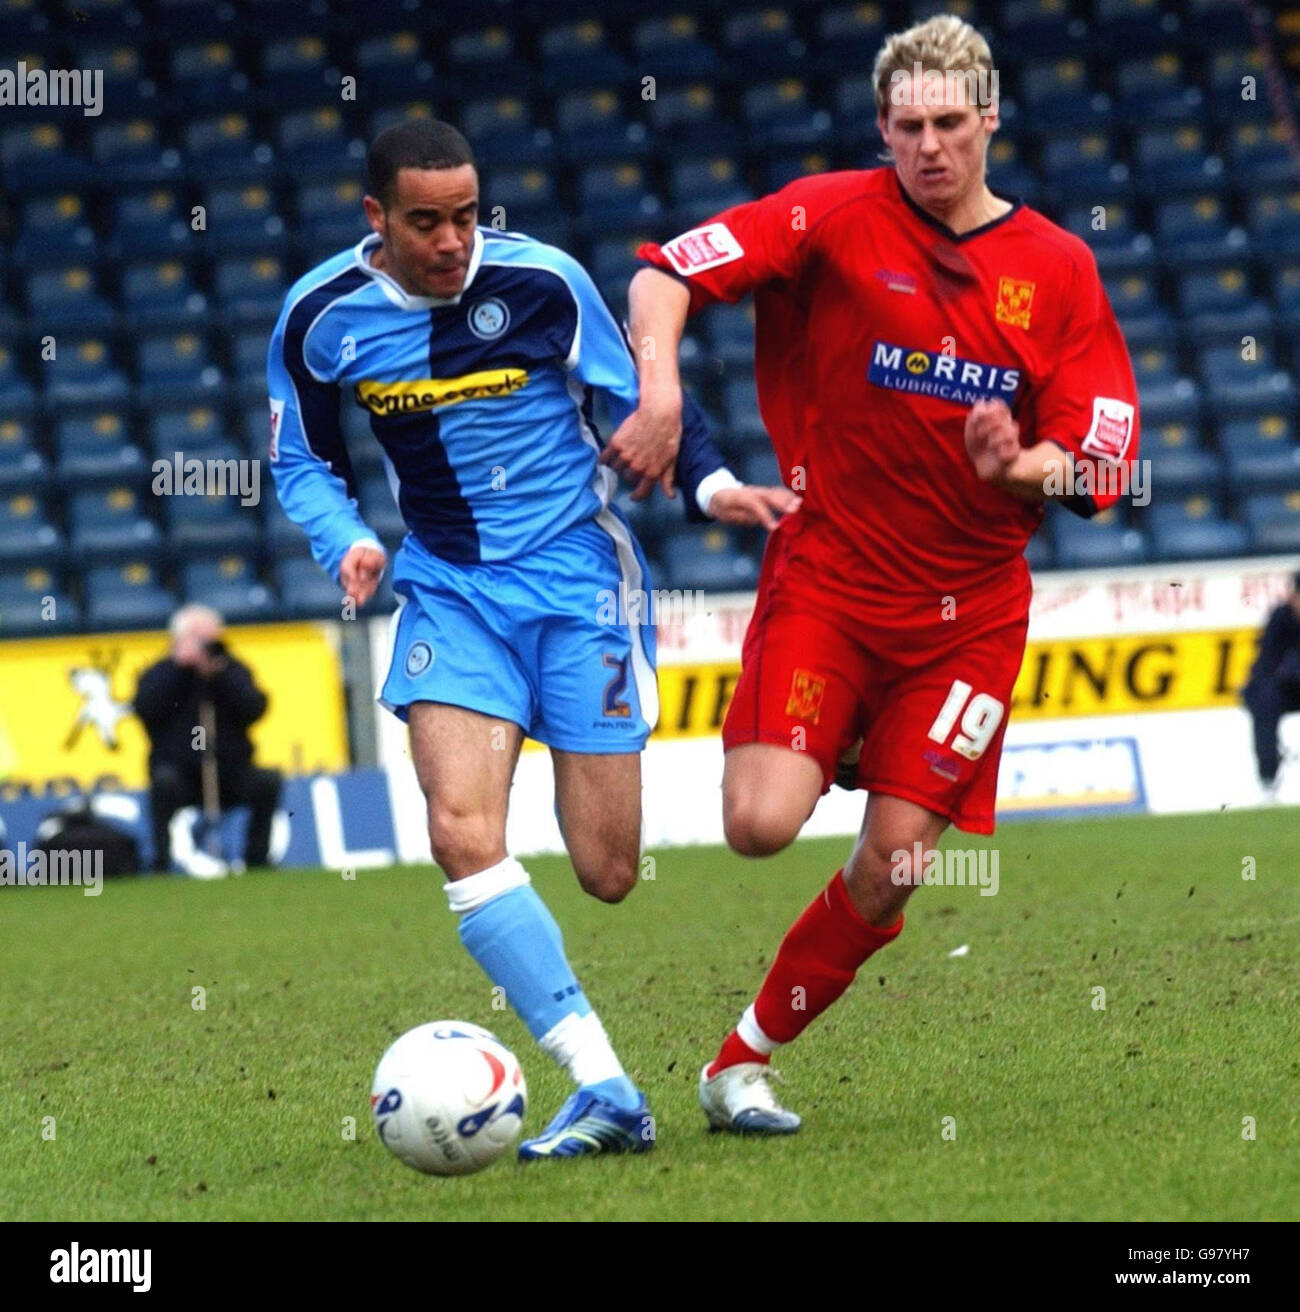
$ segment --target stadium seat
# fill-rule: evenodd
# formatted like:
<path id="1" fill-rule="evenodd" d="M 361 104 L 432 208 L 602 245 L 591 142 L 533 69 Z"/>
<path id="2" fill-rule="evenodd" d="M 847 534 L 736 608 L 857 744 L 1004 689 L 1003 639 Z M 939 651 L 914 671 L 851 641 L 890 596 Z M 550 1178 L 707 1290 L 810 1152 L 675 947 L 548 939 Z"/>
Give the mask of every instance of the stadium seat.
<path id="1" fill-rule="evenodd" d="M 43 265 L 93 261 L 98 256 L 98 242 L 87 218 L 85 206 L 81 196 L 71 193 L 36 198 L 24 205 L 20 224 L 14 244 L 13 253 L 17 266 L 28 269 Z"/>
<path id="2" fill-rule="evenodd" d="M 125 376 L 114 366 L 107 340 L 101 337 L 84 337 L 75 339 L 58 339 L 55 345 L 55 359 L 41 362 L 47 404 L 55 408 L 76 405 L 122 405 L 128 400 L 130 389 Z"/>
<path id="3" fill-rule="evenodd" d="M 1174 51 L 1165 50 L 1143 58 L 1125 60 L 1115 72 L 1116 110 L 1122 120 L 1139 125 L 1152 122 L 1184 122 L 1199 118 L 1204 99 L 1201 89 L 1191 83 L 1180 56 Z"/>
<path id="4" fill-rule="evenodd" d="M 1217 497 L 1223 490 L 1224 467 L 1220 457 L 1197 442 L 1194 427 L 1186 423 L 1173 422 L 1156 425 L 1149 424 L 1144 428 L 1141 455 L 1151 461 L 1152 485 L 1162 495 L 1186 496 L 1199 493 Z"/>
<path id="5" fill-rule="evenodd" d="M 710 83 L 697 81 L 678 85 L 669 84 L 657 87 L 657 96 L 648 106 L 652 125 L 660 141 L 673 141 L 676 151 L 685 152 L 704 150 L 710 153 L 734 153 L 743 146 L 743 137 L 738 126 L 719 109 L 714 89 Z"/>
<path id="6" fill-rule="evenodd" d="M 362 206 L 363 186 L 356 178 L 344 178 L 332 181 L 306 184 L 297 194 L 297 223 L 293 234 L 301 248 L 324 247 L 339 250 L 356 245 L 369 231 Z"/>
<path id="7" fill-rule="evenodd" d="M 634 163 L 594 165 L 580 172 L 578 182 L 580 212 L 584 221 L 594 232 L 616 225 L 635 225 L 655 220 L 663 211 L 658 199 L 649 189 L 646 173 L 641 165 Z"/>
<path id="8" fill-rule="evenodd" d="M 1058 187 L 1064 184 L 1072 189 L 1082 190 L 1110 182 L 1127 180 L 1127 172 L 1114 155 L 1111 135 L 1101 131 L 1083 132 L 1060 132 L 1047 137 L 1041 143 L 1041 166 L 1049 185 Z"/>
<path id="9" fill-rule="evenodd" d="M 80 609 L 68 594 L 55 573 L 42 566 L 33 566 L 21 571 L 6 570 L 0 577 L 0 637 L 33 636 L 72 632 L 79 628 L 81 619 Z"/>
<path id="10" fill-rule="evenodd" d="M 721 32 L 723 54 L 735 67 L 758 75 L 786 73 L 799 65 L 806 51 L 788 9 L 770 5 L 761 8 L 746 9 L 723 18 Z"/>
<path id="11" fill-rule="evenodd" d="M 57 564 L 65 553 L 65 541 L 62 534 L 51 524 L 39 495 L 23 492 L 0 499 L 0 562 L 4 562 L 6 569 L 28 563 L 47 566 Z"/>
<path id="12" fill-rule="evenodd" d="M 206 226 L 205 240 L 214 256 L 236 255 L 263 256 L 279 253 L 287 243 L 287 231 L 276 206 L 275 198 L 270 188 L 258 181 L 239 185 L 221 185 L 211 188 L 205 196 Z"/>
<path id="13" fill-rule="evenodd" d="M 113 107 L 114 113 L 132 115 L 146 114 L 159 108 L 156 84 L 145 75 L 145 65 L 140 47 L 119 42 L 109 45 L 86 48 L 82 56 L 84 67 L 103 71 L 103 91 L 104 103 Z M 121 37 L 119 29 L 110 34 L 115 37 Z"/>
<path id="14" fill-rule="evenodd" d="M 121 280 L 122 301 L 127 321 L 133 331 L 194 328 L 204 325 L 209 313 L 207 298 L 197 288 L 184 259 L 168 258 L 160 260 L 130 264 L 124 271 Z"/>
<path id="15" fill-rule="evenodd" d="M 28 314 L 33 322 L 50 331 L 70 331 L 76 333 L 91 333 L 109 331 L 116 325 L 117 315 L 102 295 L 94 269 L 84 263 L 70 266 L 33 272 L 27 281 L 26 294 Z"/>
<path id="16" fill-rule="evenodd" d="M 1199 353 L 1201 379 L 1210 404 L 1220 411 L 1294 406 L 1297 394 L 1294 380 L 1278 366 L 1274 349 L 1265 338 L 1251 341 L 1249 348 L 1243 344 L 1206 346 Z"/>
<path id="17" fill-rule="evenodd" d="M 1227 421 L 1219 428 L 1218 443 L 1225 460 L 1229 484 L 1236 493 L 1284 491 L 1300 485 L 1300 444 L 1294 439 L 1291 422 L 1283 412 L 1263 413 Z"/>
<path id="18" fill-rule="evenodd" d="M 35 391 L 30 383 L 19 370 L 16 358 L 6 346 L 0 343 L 0 413 L 7 417 L 17 417 L 29 414 L 35 407 Z"/>
<path id="19" fill-rule="evenodd" d="M 1168 32 L 1162 21 L 1163 15 L 1159 0 L 1094 0 L 1092 7 L 1093 22 L 1092 31 L 1094 39 L 1110 52 L 1123 55 L 1138 51 L 1147 52 L 1160 49 L 1168 43 Z"/>
<path id="20" fill-rule="evenodd" d="M 1284 493 L 1251 495 L 1245 498 L 1242 507 L 1242 514 L 1251 532 L 1254 550 L 1262 554 L 1292 553 L 1300 551 L 1300 480 L 1292 490 Z"/>
<path id="21" fill-rule="evenodd" d="M 461 76 L 469 85 L 492 88 L 503 94 L 513 94 L 527 87 L 532 79 L 531 69 L 526 62 L 516 57 L 515 42 L 510 29 L 505 23 L 494 23 L 486 27 L 459 33 L 452 37 L 446 48 L 447 67 L 450 73 Z"/>
<path id="22" fill-rule="evenodd" d="M 1083 519 L 1064 508 L 1054 507 L 1049 515 L 1055 561 L 1058 567 L 1070 569 L 1102 568 L 1144 563 L 1148 558 L 1148 549 L 1143 532 L 1125 524 L 1118 508 L 1113 507 L 1087 520 Z"/>
<path id="23" fill-rule="evenodd" d="M 1145 523 L 1150 532 L 1154 557 L 1167 560 L 1210 559 L 1244 554 L 1249 548 L 1249 533 L 1245 526 L 1223 518 L 1219 503 L 1210 497 L 1194 496 L 1177 501 L 1158 500 L 1143 511 Z"/>
<path id="24" fill-rule="evenodd" d="M 0 169 L 8 179 L 21 178 L 23 187 L 35 191 L 86 185 L 93 180 L 92 166 L 85 157 L 68 146 L 63 128 L 54 122 L 36 122 L 6 128 L 0 132 Z M 14 118 L 11 110 L 8 121 Z"/>
<path id="25" fill-rule="evenodd" d="M 1024 65 L 1011 86 L 999 86 L 1000 93 L 1014 92 L 1014 99 L 1024 120 L 1043 130 L 1067 128 L 1077 131 L 1097 130 L 1109 117 L 1110 99 L 1098 93 L 1090 78 L 1086 62 L 1075 54 L 1052 60 L 1035 60 Z M 1056 21 L 1059 31 L 1060 19 L 1059 12 Z"/>
<path id="26" fill-rule="evenodd" d="M 756 385 L 752 377 L 741 377 L 725 382 L 722 393 L 723 418 L 729 435 L 738 444 L 769 443 L 769 438 L 760 414 Z"/>
<path id="27" fill-rule="evenodd" d="M 141 450 L 131 441 L 127 423 L 117 411 L 105 411 L 80 417 L 63 420 L 56 425 L 55 442 L 58 453 L 58 479 L 64 489 L 73 490 L 85 485 L 107 482 L 138 484 L 146 479 L 149 467 Z"/>
<path id="28" fill-rule="evenodd" d="M 660 557 L 667 578 L 666 586 L 671 589 L 684 588 L 717 591 L 739 591 L 752 589 L 757 583 L 758 569 L 756 561 L 739 550 L 735 535 L 723 526 L 679 526 L 664 543 Z"/>
<path id="29" fill-rule="evenodd" d="M 142 492 L 128 485 L 118 484 L 106 488 L 74 493 L 67 501 L 67 520 L 72 550 L 82 563 L 105 563 L 131 558 L 154 560 L 162 554 L 163 539 L 158 527 L 143 511 L 149 492 Z"/>
<path id="30" fill-rule="evenodd" d="M 645 18 L 638 22 L 633 30 L 633 41 L 637 67 L 666 67 L 672 69 L 674 76 L 684 78 L 713 78 L 720 68 L 717 52 L 701 35 L 697 17 L 686 12 L 669 16 Z"/>
<path id="31" fill-rule="evenodd" d="M 631 67 L 608 39 L 603 23 L 594 19 L 584 19 L 541 30 L 538 41 L 541 58 L 541 76 L 546 85 L 554 91 L 626 84 L 632 77 Z"/>
<path id="32" fill-rule="evenodd" d="M 1228 138 L 1227 165 L 1235 182 L 1249 189 L 1261 186 L 1285 184 L 1294 180 L 1296 169 L 1287 127 L 1280 121 L 1242 122 L 1231 128 Z"/>
<path id="33" fill-rule="evenodd" d="M 349 138 L 342 113 L 331 105 L 286 114 L 280 120 L 276 130 L 276 141 L 283 165 L 296 179 L 317 178 L 332 178 L 347 174 L 359 175 L 364 166 L 365 146 L 363 142 Z M 379 94 L 383 86 L 377 86 L 374 94 Z"/>
<path id="34" fill-rule="evenodd" d="M 151 452 L 155 457 L 171 458 L 177 451 L 187 455 L 207 450 L 228 437 L 229 427 L 220 411 L 212 406 L 194 405 L 189 407 L 161 410 L 151 416 L 149 423 L 149 444 Z"/>
<path id="35" fill-rule="evenodd" d="M 415 98 L 434 94 L 434 68 L 430 61 L 424 57 L 418 33 L 411 29 L 366 37 L 357 45 L 353 56 L 357 72 L 357 96 L 375 97 L 379 96 Z"/>
<path id="36" fill-rule="evenodd" d="M 673 229 L 686 230 L 696 226 L 720 211 L 754 198 L 744 184 L 742 173 L 735 161 L 724 156 L 682 161 L 671 169 L 669 189 L 673 205 Z"/>
<path id="37" fill-rule="evenodd" d="M 1268 119 L 1270 112 L 1267 91 L 1267 66 L 1260 51 L 1246 45 L 1215 51 L 1209 61 L 1206 80 L 1210 107 L 1215 119 L 1227 125 L 1239 124 L 1243 118 Z M 1246 78 L 1253 78 L 1256 95 L 1249 99 L 1242 97 Z"/>
<path id="38" fill-rule="evenodd" d="M 577 162 L 614 159 L 629 161 L 647 158 L 651 152 L 651 141 L 643 123 L 627 118 L 618 93 L 606 87 L 575 92 L 560 96 L 556 102 L 555 115 L 560 147 L 566 157 Z"/>
<path id="39" fill-rule="evenodd" d="M 49 478 L 49 467 L 43 454 L 36 444 L 34 426 L 29 418 L 6 415 L 0 418 L 0 497 L 9 498 L 15 493 L 40 489 Z"/>
<path id="40" fill-rule="evenodd" d="M 310 558 L 279 559 L 274 566 L 275 583 L 281 599 L 281 609 L 286 616 L 293 618 L 323 617 L 338 618 L 343 604 L 343 592 L 341 587 L 327 577 L 322 569 Z"/>
<path id="41" fill-rule="evenodd" d="M 1253 293 L 1249 266 L 1242 263 L 1186 272 L 1180 281 L 1178 291 L 1187 331 L 1192 341 L 1198 345 L 1235 340 L 1239 341 L 1243 335 L 1268 336 L 1274 329 L 1274 316 L 1268 305 Z"/>
<path id="42" fill-rule="evenodd" d="M 99 176 L 112 177 L 118 186 L 137 184 L 143 185 L 166 184 L 176 181 L 181 171 L 181 157 L 178 150 L 164 145 L 156 124 L 143 116 L 132 119 L 106 123 L 93 129 L 91 137 L 91 156 Z"/>
<path id="43" fill-rule="evenodd" d="M 258 519 L 254 507 L 242 505 L 239 494 L 232 486 L 238 479 L 238 472 L 225 476 L 227 492 L 216 491 L 202 495 L 173 495 L 160 498 L 167 527 L 168 544 L 173 552 L 182 558 L 216 552 L 257 551 Z M 208 451 L 188 458 L 208 460 L 216 459 Z M 270 489 L 259 489 L 266 495 Z"/>
<path id="44" fill-rule="evenodd" d="M 181 572 L 181 591 L 185 602 L 206 604 L 216 609 L 228 623 L 236 624 L 261 622 L 278 617 L 279 607 L 269 588 L 259 580 L 247 557 L 239 554 L 229 554 L 220 557 L 191 561 L 183 566 Z"/>
<path id="45" fill-rule="evenodd" d="M 480 204 L 485 216 L 490 216 L 497 205 L 504 209 L 504 225 L 507 230 L 525 230 L 534 217 L 544 220 L 551 217 L 558 204 L 553 172 L 542 168 L 529 167 L 520 169 L 495 169 L 484 177 Z"/>
<path id="46" fill-rule="evenodd" d="M 988 184 L 996 192 L 1005 196 L 1014 196 L 1032 204 L 1041 189 L 1037 174 L 1027 166 L 1022 157 L 1021 146 L 1013 139 L 999 132 L 990 144 L 988 154 Z"/>
<path id="47" fill-rule="evenodd" d="M 141 397 L 150 405 L 181 405 L 203 399 L 212 402 L 224 398 L 224 379 L 219 368 L 213 363 L 205 339 L 196 332 L 180 333 L 140 338 L 137 350 L 137 363 Z"/>
<path id="48" fill-rule="evenodd" d="M 111 566 L 96 566 L 85 572 L 85 621 L 91 630 L 144 629 L 165 628 L 179 603 L 177 598 L 160 583 L 151 559 L 142 558 Z"/>
<path id="49" fill-rule="evenodd" d="M 1293 254 L 1300 249 L 1300 186 L 1287 190 L 1271 190 L 1254 194 L 1249 201 L 1248 229 L 1255 249 L 1262 254 Z"/>
<path id="50" fill-rule="evenodd" d="M 814 104 L 808 84 L 801 78 L 787 76 L 750 87 L 742 94 L 741 109 L 750 148 L 757 154 L 776 150 L 809 149 L 830 144 L 832 136 L 832 117 Z"/>
<path id="51" fill-rule="evenodd" d="M 1223 185 L 1223 162 L 1208 151 L 1204 129 L 1194 124 L 1184 124 L 1176 127 L 1157 127 L 1138 132 L 1134 147 L 1134 176 L 1143 189 L 1154 198 L 1173 192 L 1201 192 Z"/>
<path id="52" fill-rule="evenodd" d="M 821 10 L 815 22 L 819 63 L 828 68 L 838 70 L 869 65 L 889 30 L 882 5 L 876 3 L 857 3 L 853 4 L 833 4 Z M 874 119 L 874 97 L 866 103 L 872 105 L 868 120 Z"/>
<path id="53" fill-rule="evenodd" d="M 291 37 L 271 40 L 261 51 L 260 57 L 262 86 L 267 90 L 269 100 L 277 107 L 306 107 L 324 100 L 328 94 L 326 76 L 329 60 L 326 42 L 317 34 L 301 34 Z"/>
<path id="54" fill-rule="evenodd" d="M 191 172 L 203 177 L 220 176 L 227 181 L 269 181 L 274 178 L 276 167 L 274 153 L 270 145 L 257 139 L 250 119 L 245 113 L 226 112 L 212 117 L 192 120 L 184 130 L 184 140 L 186 163 Z"/>
<path id="55" fill-rule="evenodd" d="M 760 193 L 776 192 L 792 181 L 828 171 L 833 163 L 831 157 L 823 151 L 806 151 L 795 153 L 778 153 L 765 157 L 761 166 L 761 180 Z"/>
<path id="56" fill-rule="evenodd" d="M 737 305 L 718 304 L 707 309 L 701 317 L 708 334 L 711 353 L 727 368 L 744 370 L 751 369 L 754 351 L 755 318 L 752 303 L 748 302 Z"/>
<path id="57" fill-rule="evenodd" d="M 120 259 L 141 258 L 158 259 L 164 256 L 182 255 L 193 247 L 190 212 L 182 209 L 180 194 L 175 188 L 162 186 L 143 191 L 128 192 L 117 197 L 114 206 L 114 219 L 111 244 Z"/>
<path id="58" fill-rule="evenodd" d="M 230 322 L 235 324 L 259 322 L 273 324 L 283 304 L 290 282 L 283 260 L 273 256 L 263 255 L 254 257 L 223 260 L 215 267 L 214 284 L 216 303 L 219 310 Z"/>
<path id="59" fill-rule="evenodd" d="M 224 40 L 210 40 L 182 46 L 170 52 L 170 77 L 172 85 L 183 104 L 190 108 L 219 107 L 239 103 L 240 99 L 249 89 L 248 79 L 239 68 L 234 44 Z"/>

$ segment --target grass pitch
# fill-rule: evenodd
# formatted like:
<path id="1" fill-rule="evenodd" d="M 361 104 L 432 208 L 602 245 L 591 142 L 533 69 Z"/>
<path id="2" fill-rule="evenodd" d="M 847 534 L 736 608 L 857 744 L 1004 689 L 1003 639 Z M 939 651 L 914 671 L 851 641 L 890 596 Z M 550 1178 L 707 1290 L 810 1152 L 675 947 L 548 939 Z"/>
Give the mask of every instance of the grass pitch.
<path id="1" fill-rule="evenodd" d="M 459 946 L 437 875 L 426 867 L 360 873 L 354 882 L 329 872 L 279 872 L 214 883 L 159 878 L 109 882 L 98 899 L 74 889 L 0 890 L 4 1019 L 0 1059 L 6 1114 L 0 1122 L 0 1219 L 1239 1219 L 1300 1217 L 1299 1103 L 1300 818 L 1292 810 L 1005 825 L 992 841 L 1000 856 L 1000 892 L 927 887 L 913 897 L 904 934 L 865 966 L 845 998 L 777 1059 L 805 1128 L 790 1140 L 742 1140 L 708 1133 L 695 1099 L 698 1071 L 754 992 L 785 928 L 848 853 L 849 841 L 806 841 L 770 861 L 748 862 L 716 848 L 660 851 L 654 876 L 615 909 L 583 897 L 562 859 L 527 863 L 565 931 L 570 958 L 635 1079 L 650 1092 L 659 1144 L 648 1156 L 518 1165 L 512 1157 L 471 1178 L 438 1180 L 409 1171 L 381 1148 L 368 1120 L 368 1086 L 378 1056 L 395 1035 L 429 1018 L 461 1018 L 491 1026 L 522 1058 L 530 1089 L 526 1134 L 543 1126 L 569 1089 L 511 1013 L 492 1010 L 490 985 Z"/>

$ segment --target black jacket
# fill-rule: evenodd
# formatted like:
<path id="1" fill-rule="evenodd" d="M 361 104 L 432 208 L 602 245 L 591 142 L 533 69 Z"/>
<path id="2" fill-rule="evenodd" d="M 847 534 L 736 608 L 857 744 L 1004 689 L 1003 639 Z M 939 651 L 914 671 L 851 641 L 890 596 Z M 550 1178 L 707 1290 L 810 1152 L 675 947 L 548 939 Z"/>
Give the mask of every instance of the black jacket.
<path id="1" fill-rule="evenodd" d="M 169 656 L 146 670 L 139 679 L 134 706 L 151 739 L 150 768 L 162 761 L 183 770 L 197 768 L 201 754 L 194 749 L 193 730 L 200 724 L 199 701 L 205 691 L 215 707 L 216 753 L 219 768 L 239 767 L 251 761 L 252 748 L 247 729 L 265 713 L 269 699 L 255 686 L 249 667 L 230 657 L 225 668 L 206 681 L 193 668 L 180 666 Z"/>

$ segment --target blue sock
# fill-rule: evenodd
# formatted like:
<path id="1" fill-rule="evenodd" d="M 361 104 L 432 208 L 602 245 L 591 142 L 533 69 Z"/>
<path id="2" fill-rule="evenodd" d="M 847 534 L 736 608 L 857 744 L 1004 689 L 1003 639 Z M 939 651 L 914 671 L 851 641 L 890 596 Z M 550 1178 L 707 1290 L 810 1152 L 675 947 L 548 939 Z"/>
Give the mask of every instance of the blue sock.
<path id="1" fill-rule="evenodd" d="M 510 888 L 462 915 L 459 925 L 459 939 L 492 982 L 504 990 L 507 1000 L 545 1051 L 578 1078 L 578 1071 L 594 1073 L 612 1070 L 619 1072 L 580 1085 L 624 1110 L 641 1107 L 641 1094 L 620 1067 L 601 1026 L 565 957 L 561 931 L 545 904 L 530 884 Z"/>
<path id="2" fill-rule="evenodd" d="M 541 1039 L 568 1014 L 586 1015 L 592 1010 L 564 954 L 562 936 L 556 921 L 531 885 L 523 885 L 495 897 L 477 909 L 463 915 L 458 926 L 461 942 L 492 982 L 505 990 L 507 1001 L 524 1022 L 535 1039 Z"/>

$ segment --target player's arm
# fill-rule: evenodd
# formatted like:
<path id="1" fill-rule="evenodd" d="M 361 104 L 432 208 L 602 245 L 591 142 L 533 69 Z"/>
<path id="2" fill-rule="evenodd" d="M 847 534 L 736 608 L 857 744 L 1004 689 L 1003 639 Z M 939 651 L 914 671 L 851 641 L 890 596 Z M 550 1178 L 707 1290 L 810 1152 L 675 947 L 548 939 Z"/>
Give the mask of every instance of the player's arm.
<path id="1" fill-rule="evenodd" d="M 785 488 L 758 488 L 742 485 L 728 467 L 712 439 L 701 409 L 678 385 L 675 415 L 677 450 L 673 464 L 663 477 L 662 486 L 671 497 L 675 478 L 684 489 L 686 517 L 694 522 L 718 517 L 726 522 L 774 526 L 779 513 L 796 508 L 799 500 Z M 566 261 L 566 279 L 577 304 L 578 325 L 566 364 L 589 386 L 602 389 L 621 428 L 640 408 L 639 378 L 628 343 L 585 271 L 574 261 Z M 640 499 L 652 492 L 654 480 L 643 476 L 633 497 Z"/>
<path id="2" fill-rule="evenodd" d="M 795 275 L 808 251 L 808 202 L 800 181 L 772 195 L 734 207 L 662 245 L 647 242 L 637 252 L 648 264 L 635 274 L 629 287 L 629 333 L 639 376 L 641 403 L 613 435 L 604 458 L 625 473 L 652 480 L 664 477 L 676 457 L 681 418 L 681 387 L 677 359 L 687 316 L 716 301 L 735 302 L 763 283 Z"/>
<path id="3" fill-rule="evenodd" d="M 309 362 L 306 338 L 292 318 L 293 304 L 286 304 L 272 337 L 268 355 L 268 378 L 272 424 L 270 467 L 280 502 L 286 513 L 308 535 L 314 559 L 360 606 L 370 599 L 378 585 L 386 563 L 386 555 L 374 532 L 365 525 L 357 506 L 355 477 L 342 435 L 339 417 L 340 388 L 329 378 L 326 361 Z"/>
<path id="4" fill-rule="evenodd" d="M 1025 501 L 1057 500 L 1086 519 L 1113 505 L 1125 490 L 1137 486 L 1132 477 L 1139 446 L 1137 391 L 1126 347 L 1090 251 L 1080 242 L 1069 281 L 1061 293 L 1061 319 L 1050 374 L 1030 397 L 1033 445 L 1021 446 L 1021 433 L 1004 402 L 981 402 L 973 406 L 966 423 L 966 450 L 980 477 Z"/>

